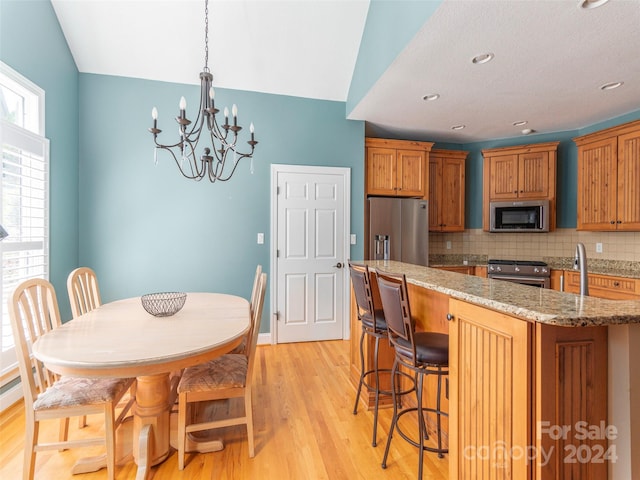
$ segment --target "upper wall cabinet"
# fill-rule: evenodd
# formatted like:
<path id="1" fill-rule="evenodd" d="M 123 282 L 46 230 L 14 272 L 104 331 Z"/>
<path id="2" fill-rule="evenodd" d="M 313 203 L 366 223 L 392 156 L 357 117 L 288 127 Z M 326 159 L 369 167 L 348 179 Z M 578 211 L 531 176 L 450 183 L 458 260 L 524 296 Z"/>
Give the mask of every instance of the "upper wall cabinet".
<path id="1" fill-rule="evenodd" d="M 550 212 L 550 229 L 555 229 L 556 207 L 556 177 L 557 149 L 559 142 L 544 143 L 482 150 L 484 159 L 483 174 L 483 230 L 489 230 L 489 202 L 496 201 L 538 200 L 543 199 L 549 200 Z"/>
<path id="2" fill-rule="evenodd" d="M 465 215 L 465 163 L 468 152 L 464 151 L 443 150 L 433 149 L 429 155 L 429 186 L 428 190 L 429 204 L 429 230 L 440 232 L 457 232 L 464 231 Z"/>
<path id="3" fill-rule="evenodd" d="M 578 148 L 577 230 L 606 231 L 640 231 L 640 120 L 573 139 Z"/>
<path id="4" fill-rule="evenodd" d="M 366 155 L 365 169 L 366 187 L 366 195 L 413 197 L 427 197 L 428 174 L 427 163 L 433 143 L 371 138 L 365 139 Z"/>

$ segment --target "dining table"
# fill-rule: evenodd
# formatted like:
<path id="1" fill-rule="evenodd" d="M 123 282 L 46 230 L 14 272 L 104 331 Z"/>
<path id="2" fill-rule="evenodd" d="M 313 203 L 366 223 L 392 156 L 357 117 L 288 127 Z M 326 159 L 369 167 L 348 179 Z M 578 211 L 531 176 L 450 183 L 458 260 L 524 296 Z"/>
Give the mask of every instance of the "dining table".
<path id="1" fill-rule="evenodd" d="M 241 343 L 250 326 L 250 305 L 245 298 L 229 294 L 196 292 L 188 293 L 183 308 L 172 316 L 153 316 L 142 307 L 141 296 L 106 303 L 91 311 L 67 322 L 39 338 L 33 345 L 33 355 L 54 373 L 67 376 L 84 377 L 136 378 L 135 397 L 132 418 L 128 428 L 132 429 L 130 446 L 134 460 L 138 466 L 136 480 L 147 480 L 151 467 L 164 461 L 172 452 L 170 441 L 171 425 L 170 415 L 177 396 L 176 390 L 180 371 L 184 368 L 209 361 L 232 350 Z M 106 465 L 105 457 L 92 457 L 79 463 L 74 473 L 93 471 Z M 219 441 L 214 449 L 223 448 Z"/>

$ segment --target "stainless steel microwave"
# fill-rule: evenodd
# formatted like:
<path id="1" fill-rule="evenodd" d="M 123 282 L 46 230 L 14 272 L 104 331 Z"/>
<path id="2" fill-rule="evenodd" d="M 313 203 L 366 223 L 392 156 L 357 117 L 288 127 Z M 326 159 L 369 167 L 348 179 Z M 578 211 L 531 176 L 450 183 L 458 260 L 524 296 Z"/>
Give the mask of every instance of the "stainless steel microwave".
<path id="1" fill-rule="evenodd" d="M 549 200 L 530 200 L 528 201 L 490 202 L 490 232 L 549 232 Z"/>

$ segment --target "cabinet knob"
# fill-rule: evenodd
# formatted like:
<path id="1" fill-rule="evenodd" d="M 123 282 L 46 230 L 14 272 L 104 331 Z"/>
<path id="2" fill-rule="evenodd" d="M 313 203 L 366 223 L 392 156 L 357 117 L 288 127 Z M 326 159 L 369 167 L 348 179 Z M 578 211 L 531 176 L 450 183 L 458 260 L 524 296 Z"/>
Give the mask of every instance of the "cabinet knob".
<path id="1" fill-rule="evenodd" d="M 621 220 L 616 220 L 618 221 L 615 223 L 620 224 L 623 222 Z"/>
<path id="2" fill-rule="evenodd" d="M 620 286 L 620 282 L 616 281 L 614 281 L 613 284 L 614 287 L 618 287 Z"/>
<path id="3" fill-rule="evenodd" d="M 613 224 L 611 225 L 615 224 L 615 221 L 611 220 L 613 221 L 610 221 L 610 224 Z"/>
<path id="4" fill-rule="evenodd" d="M 450 313 L 448 313 L 446 317 L 448 321 L 450 321 L 454 320 L 454 315 Z"/>

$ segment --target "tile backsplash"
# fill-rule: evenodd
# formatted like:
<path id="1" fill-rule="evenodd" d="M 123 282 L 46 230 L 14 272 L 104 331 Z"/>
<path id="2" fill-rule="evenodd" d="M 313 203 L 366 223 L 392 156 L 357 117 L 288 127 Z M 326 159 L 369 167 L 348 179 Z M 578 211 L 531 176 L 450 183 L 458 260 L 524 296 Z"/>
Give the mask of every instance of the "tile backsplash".
<path id="1" fill-rule="evenodd" d="M 585 232 L 572 229 L 559 229 L 549 233 L 489 233 L 479 229 L 471 229 L 461 233 L 430 233 L 429 255 L 460 255 L 471 258 L 478 256 L 486 256 L 486 258 L 525 260 L 538 260 L 549 257 L 573 257 L 575 252 L 577 242 L 584 243 L 588 259 L 596 260 L 611 260 L 629 262 L 640 262 L 640 232 Z M 595 252 L 597 243 L 602 244 L 602 253 Z M 449 241 L 451 248 L 446 249 Z"/>

